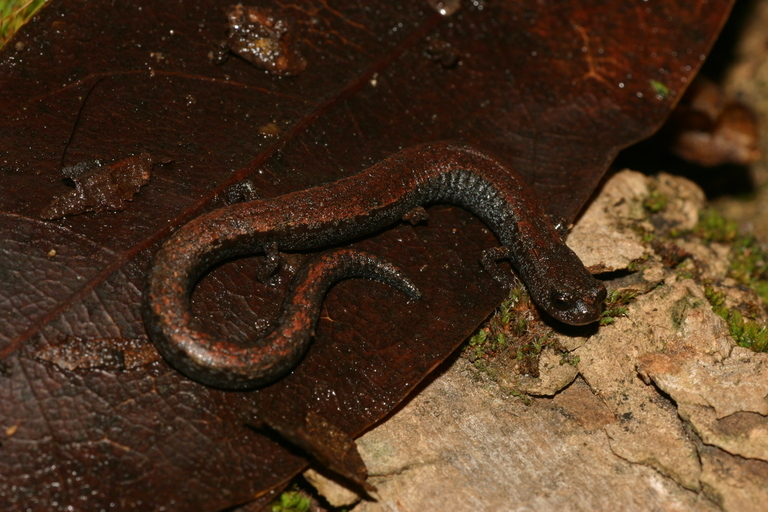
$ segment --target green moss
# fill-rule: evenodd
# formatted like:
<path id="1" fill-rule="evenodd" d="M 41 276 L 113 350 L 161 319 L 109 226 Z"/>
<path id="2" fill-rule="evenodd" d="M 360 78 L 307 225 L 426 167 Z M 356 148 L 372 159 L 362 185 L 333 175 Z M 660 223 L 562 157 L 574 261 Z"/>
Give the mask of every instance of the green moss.
<path id="1" fill-rule="evenodd" d="M 509 389 L 507 392 L 511 395 L 521 399 L 523 401 L 524 405 L 529 405 L 533 402 L 532 401 L 530 397 L 524 393 L 518 390 L 514 389 Z"/>
<path id="2" fill-rule="evenodd" d="M 696 279 L 699 273 L 695 265 L 691 262 L 683 262 L 686 263 L 675 267 L 675 273 L 679 280 L 690 279 Z"/>
<path id="3" fill-rule="evenodd" d="M 758 280 L 753 284 L 753 288 L 764 303 L 768 305 L 768 281 L 764 280 Z"/>
<path id="4" fill-rule="evenodd" d="M 645 253 L 642 257 L 631 261 L 626 268 L 631 272 L 638 272 L 644 270 L 647 266 L 647 264 L 650 259 L 650 253 Z"/>
<path id="5" fill-rule="evenodd" d="M 649 82 L 655 94 L 661 98 L 665 99 L 669 97 L 671 92 L 668 86 L 661 82 L 651 79 Z"/>
<path id="6" fill-rule="evenodd" d="M 768 303 L 768 253 L 755 237 L 738 234 L 737 224 L 726 219 L 716 211 L 709 209 L 702 213 L 700 221 L 694 233 L 706 241 L 730 244 L 730 267 L 727 275 L 740 284 L 754 290 L 764 305 Z M 760 352 L 768 351 L 768 328 L 753 321 L 744 319 L 740 311 L 726 308 L 723 293 L 715 290 L 710 283 L 706 283 L 705 294 L 716 313 L 727 321 L 731 335 L 739 345 Z"/>
<path id="7" fill-rule="evenodd" d="M 495 372 L 501 365 L 514 364 L 516 372 L 538 377 L 538 363 L 541 352 L 553 339 L 551 329 L 542 323 L 532 323 L 528 320 L 533 318 L 535 308 L 523 287 L 515 287 L 510 291 L 510 295 L 498 308 L 488 321 L 468 340 L 463 353 L 474 365 L 477 370 L 487 374 L 492 378 L 496 377 Z"/>
<path id="8" fill-rule="evenodd" d="M 638 224 L 633 225 L 633 229 L 638 236 L 640 236 L 641 240 L 644 244 L 650 244 L 659 237 L 652 231 L 650 231 Z"/>
<path id="9" fill-rule="evenodd" d="M 567 364 L 575 367 L 579 364 L 580 360 L 580 356 L 573 355 L 567 352 L 563 352 L 561 355 L 560 365 Z"/>
<path id="10" fill-rule="evenodd" d="M 666 242 L 681 238 L 697 238 L 705 243 L 718 243 L 730 246 L 728 277 L 755 291 L 763 303 L 763 307 L 768 304 L 768 253 L 754 236 L 739 235 L 737 223 L 727 219 L 714 209 L 708 208 L 700 212 L 699 221 L 693 229 L 683 230 L 672 228 L 663 233 L 650 232 L 637 223 L 634 228 L 644 242 L 653 246 L 655 253 L 664 260 L 665 254 L 663 249 L 670 246 Z M 714 312 L 726 320 L 730 333 L 739 345 L 757 351 L 768 351 L 768 327 L 749 320 L 745 320 L 740 312 L 726 307 L 723 293 L 718 291 L 708 282 L 701 283 L 700 272 L 695 260 L 686 259 L 678 265 L 673 265 L 678 279 L 692 279 L 704 285 L 707 298 Z M 606 325 L 614 323 L 617 317 L 626 316 L 628 303 L 612 293 L 606 301 L 606 307 L 599 324 Z M 652 189 L 643 202 L 644 210 L 649 214 L 657 213 L 667 207 L 667 197 Z M 679 326 L 687 309 L 701 305 L 684 300 L 672 310 L 672 321 Z M 628 269 L 634 271 L 642 267 L 643 261 L 631 263 Z"/>
<path id="11" fill-rule="evenodd" d="M 611 291 L 605 301 L 605 306 L 600 321 L 600 325 L 610 325 L 614 323 L 617 317 L 626 317 L 628 311 L 627 306 L 636 299 L 638 295 L 638 291 L 629 289 L 617 290 Z"/>
<path id="12" fill-rule="evenodd" d="M 36 11 L 45 4 L 47 0 L 0 0 L 0 46 L 4 45 L 27 20 L 32 17 Z"/>
<path id="13" fill-rule="evenodd" d="M 655 214 L 660 212 L 664 210 L 668 203 L 668 196 L 659 192 L 658 190 L 652 189 L 649 194 L 643 201 L 643 207 L 647 212 Z"/>
<path id="14" fill-rule="evenodd" d="M 728 316 L 729 328 L 737 343 L 741 346 L 752 350 L 756 352 L 764 352 L 768 351 L 768 329 L 764 326 L 760 326 L 754 322 L 743 320 L 736 309 Z"/>
<path id="15" fill-rule="evenodd" d="M 723 318 L 727 323 L 731 335 L 739 346 L 745 347 L 757 352 L 768 352 L 768 328 L 760 325 L 752 321 L 745 320 L 740 312 L 735 309 L 731 310 L 725 306 L 725 299 L 724 294 L 708 284 L 704 290 L 707 299 L 712 307 L 714 312 Z"/>
<path id="16" fill-rule="evenodd" d="M 731 266 L 729 276 L 733 278 L 740 283 L 755 288 L 765 288 L 768 277 L 768 255 L 755 238 L 751 236 L 739 236 L 734 242 L 731 252 L 732 256 Z"/>
<path id="17" fill-rule="evenodd" d="M 672 240 L 681 238 L 687 233 L 683 230 L 681 230 L 677 228 L 672 228 L 668 231 L 667 236 L 667 238 L 672 239 Z"/>
<path id="18" fill-rule="evenodd" d="M 768 351 L 768 328 L 759 325 L 755 322 L 745 320 L 740 312 L 734 309 L 728 311 L 724 317 L 727 323 L 731 334 L 738 345 L 742 347 L 750 349 L 756 352 L 764 352 Z"/>
<path id="19" fill-rule="evenodd" d="M 475 365 L 479 370 L 488 371 L 482 360 L 487 357 L 495 354 L 509 346 L 510 338 L 519 336 L 526 331 L 528 322 L 524 315 L 517 314 L 516 308 L 525 302 L 524 306 L 531 306 L 522 287 L 513 287 L 508 297 L 498 308 L 489 321 L 487 327 L 481 329 L 471 337 L 468 343 L 468 349 L 474 352 Z"/>
<path id="20" fill-rule="evenodd" d="M 551 336 L 548 334 L 532 338 L 529 342 L 518 345 L 516 353 L 516 358 L 518 361 L 522 361 L 528 358 L 533 358 L 537 361 L 545 344 Z"/>
<path id="21" fill-rule="evenodd" d="M 730 262 L 728 276 L 740 284 L 754 290 L 764 305 L 768 303 L 768 253 L 755 237 L 739 234 L 736 222 L 730 221 L 713 209 L 706 209 L 701 213 L 699 222 L 691 233 L 705 242 L 713 242 L 730 245 Z M 753 321 L 744 319 L 742 314 L 737 310 L 726 307 L 723 293 L 715 289 L 710 282 L 705 282 L 705 294 L 715 313 L 726 320 L 730 333 L 739 345 L 760 352 L 768 351 L 768 328 Z"/>
<path id="22" fill-rule="evenodd" d="M 727 316 L 728 312 L 727 308 L 724 307 L 725 298 L 723 293 L 719 291 L 714 288 L 709 284 L 705 284 L 704 292 L 707 299 L 712 307 L 714 312 L 720 316 L 724 318 Z"/>
<path id="23" fill-rule="evenodd" d="M 276 500 L 271 503 L 270 508 L 271 512 L 309 512 L 311 505 L 311 498 L 299 490 L 284 491 Z"/>
<path id="24" fill-rule="evenodd" d="M 699 221 L 693 231 L 693 234 L 706 242 L 730 243 L 735 240 L 738 234 L 737 224 L 735 222 L 725 219 L 720 213 L 713 209 L 709 208 L 701 212 Z"/>
<path id="25" fill-rule="evenodd" d="M 482 360 L 487 357 L 497 353 L 505 348 L 510 344 L 505 333 L 501 332 L 495 332 L 490 328 L 485 328 L 478 331 L 475 335 L 470 338 L 468 345 L 469 349 L 474 352 L 475 365 L 479 370 L 482 365 Z"/>
<path id="26" fill-rule="evenodd" d="M 700 308 L 705 305 L 705 302 L 697 298 L 690 294 L 689 293 L 675 302 L 670 312 L 673 325 L 678 329 L 682 328 L 685 321 L 688 317 L 688 311 L 694 309 Z"/>

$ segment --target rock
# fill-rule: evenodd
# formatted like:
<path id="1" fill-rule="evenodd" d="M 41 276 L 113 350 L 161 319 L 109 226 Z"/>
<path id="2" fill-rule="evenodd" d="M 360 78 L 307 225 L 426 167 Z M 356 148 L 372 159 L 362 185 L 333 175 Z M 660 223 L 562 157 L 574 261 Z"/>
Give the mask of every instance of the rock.
<path id="1" fill-rule="evenodd" d="M 378 488 L 378 501 L 362 501 L 353 512 L 405 510 L 449 510 L 459 512 L 491 510 L 624 510 L 628 511 L 669 510 L 713 511 L 718 509 L 699 494 L 686 490 L 648 466 L 629 462 L 612 451 L 604 426 L 620 422 L 582 380 L 578 380 L 552 399 L 533 398 L 528 407 L 493 384 L 478 385 L 469 362 L 460 359 L 450 370 L 433 382 L 392 418 L 360 439 L 358 447 L 369 468 L 370 482 Z"/>
<path id="2" fill-rule="evenodd" d="M 332 507 L 346 507 L 357 503 L 362 498 L 355 492 L 348 489 L 334 480 L 325 476 L 314 469 L 307 469 L 302 475 L 306 481 L 312 485 L 326 500 Z"/>
<path id="3" fill-rule="evenodd" d="M 630 263 L 643 257 L 647 251 L 636 232 L 618 226 L 618 219 L 633 219 L 638 220 L 643 218 L 642 198 L 648 195 L 648 188 L 644 177 L 640 172 L 624 171 L 614 176 L 607 181 L 601 192 L 589 206 L 573 228 L 568 237 L 568 244 L 581 258 L 587 268 L 593 273 L 610 272 L 627 268 Z"/>

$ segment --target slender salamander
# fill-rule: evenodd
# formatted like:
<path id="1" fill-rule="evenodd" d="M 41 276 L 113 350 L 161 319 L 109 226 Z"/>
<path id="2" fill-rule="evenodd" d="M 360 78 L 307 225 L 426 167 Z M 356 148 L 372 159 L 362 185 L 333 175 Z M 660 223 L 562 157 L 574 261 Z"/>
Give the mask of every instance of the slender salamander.
<path id="1" fill-rule="evenodd" d="M 145 293 L 144 318 L 148 331 L 160 352 L 175 368 L 196 381 L 220 388 L 244 389 L 267 384 L 290 370 L 303 355 L 312 337 L 323 296 L 332 283 L 347 277 L 366 277 L 394 285 L 412 297 L 420 295 L 415 286 L 394 266 L 369 254 L 351 250 L 332 250 L 313 259 L 297 274 L 275 330 L 246 348 L 203 332 L 191 311 L 191 292 L 202 274 L 216 263 L 238 255 L 322 248 L 373 232 L 393 224 L 414 209 L 425 204 L 446 203 L 465 207 L 486 223 L 500 240 L 503 254 L 509 258 L 535 303 L 554 318 L 567 324 L 582 325 L 598 320 L 607 291 L 601 282 L 593 278 L 576 255 L 567 247 L 533 192 L 513 169 L 471 147 L 451 142 L 427 143 L 400 151 L 356 175 L 329 184 L 272 198 L 231 205 L 199 216 L 175 232 L 157 253 Z"/>

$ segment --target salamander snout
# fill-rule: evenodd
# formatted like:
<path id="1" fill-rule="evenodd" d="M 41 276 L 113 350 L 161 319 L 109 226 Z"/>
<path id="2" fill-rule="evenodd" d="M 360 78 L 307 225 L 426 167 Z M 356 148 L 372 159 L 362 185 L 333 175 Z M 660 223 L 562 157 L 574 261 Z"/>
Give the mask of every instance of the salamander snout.
<path id="1" fill-rule="evenodd" d="M 549 314 L 558 320 L 571 325 L 585 325 L 596 321 L 600 318 L 607 292 L 603 284 L 599 281 L 592 278 L 588 287 L 581 287 L 572 289 L 556 288 L 551 290 L 549 296 L 549 307 L 545 308 Z"/>

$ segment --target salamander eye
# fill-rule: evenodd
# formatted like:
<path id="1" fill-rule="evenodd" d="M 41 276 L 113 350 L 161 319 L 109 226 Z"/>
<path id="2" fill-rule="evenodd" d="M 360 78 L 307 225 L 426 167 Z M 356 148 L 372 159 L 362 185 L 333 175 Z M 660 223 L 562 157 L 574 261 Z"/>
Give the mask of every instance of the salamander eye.
<path id="1" fill-rule="evenodd" d="M 572 308 L 574 303 L 574 296 L 569 292 L 561 290 L 553 290 L 550 295 L 550 301 L 554 308 L 563 311 L 567 310 Z"/>

